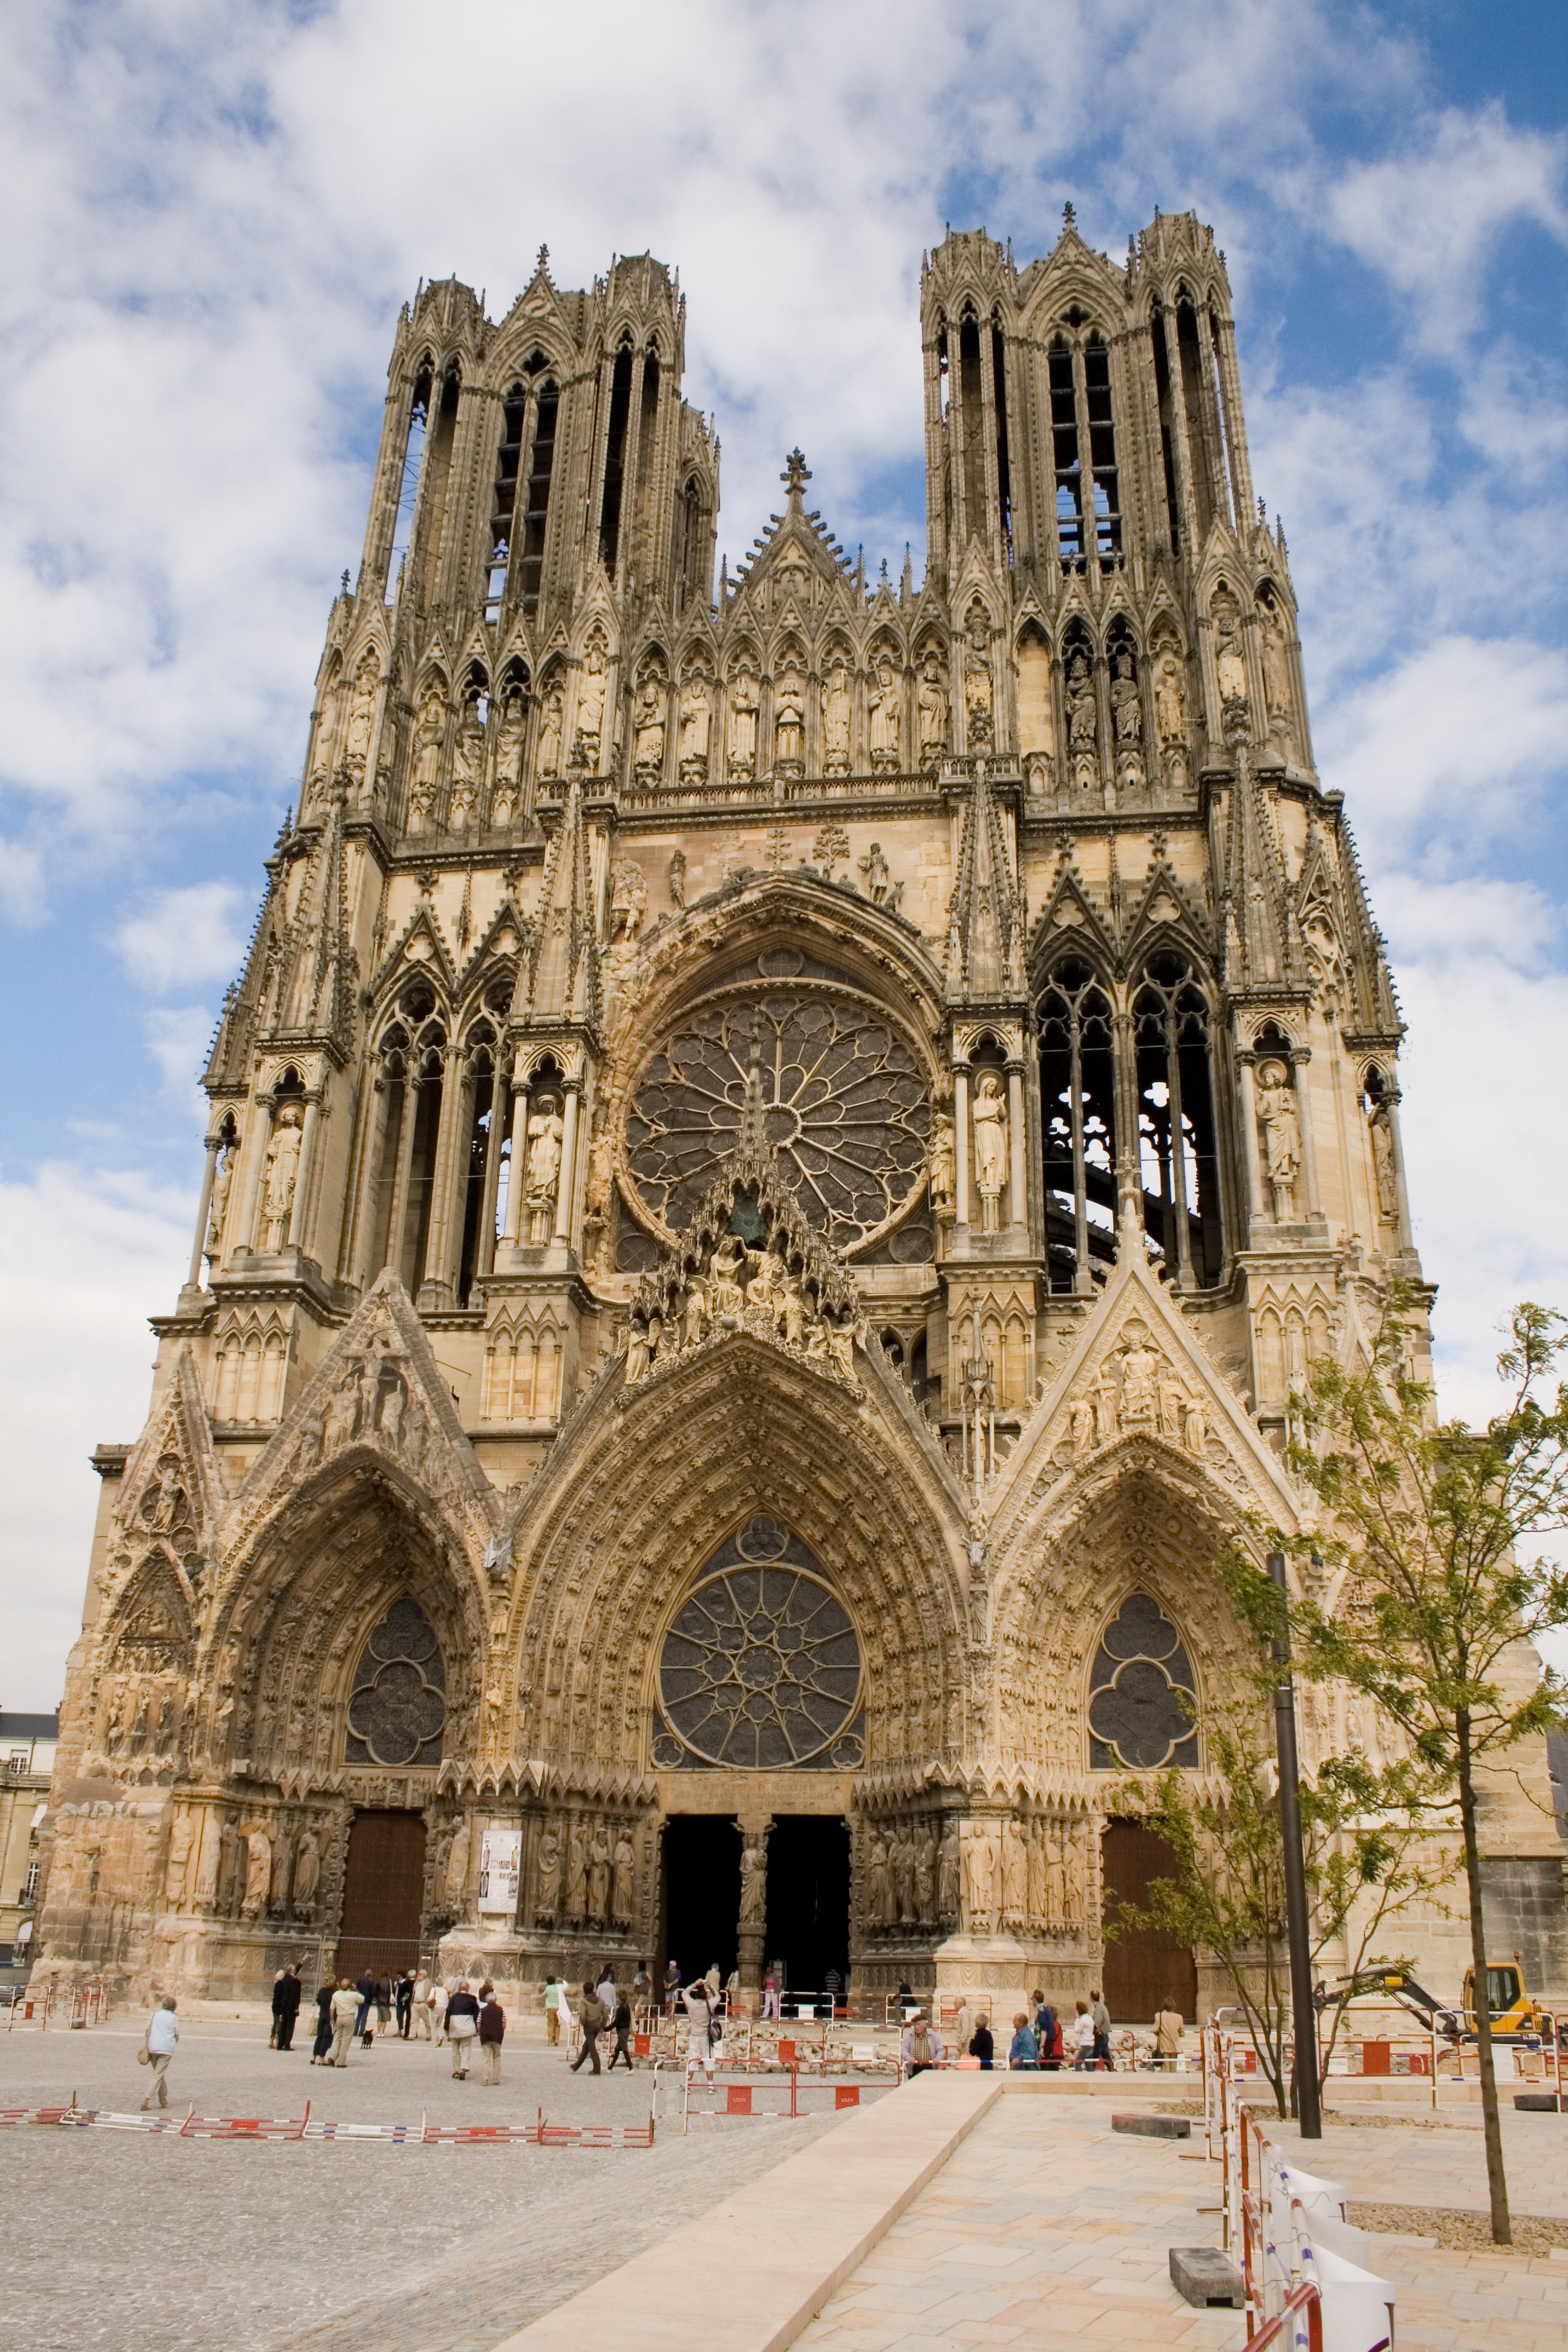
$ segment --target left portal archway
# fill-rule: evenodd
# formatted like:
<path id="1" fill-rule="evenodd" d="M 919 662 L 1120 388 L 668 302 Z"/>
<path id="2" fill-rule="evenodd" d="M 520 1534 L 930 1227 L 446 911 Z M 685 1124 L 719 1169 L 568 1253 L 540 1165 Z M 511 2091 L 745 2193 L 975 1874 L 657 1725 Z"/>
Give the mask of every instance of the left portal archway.
<path id="1" fill-rule="evenodd" d="M 388 1980 L 418 1964 L 425 1878 L 426 1822 L 417 1811 L 363 1809 L 356 1811 L 351 1827 L 336 1973 L 355 1981 L 363 1971 Z"/>

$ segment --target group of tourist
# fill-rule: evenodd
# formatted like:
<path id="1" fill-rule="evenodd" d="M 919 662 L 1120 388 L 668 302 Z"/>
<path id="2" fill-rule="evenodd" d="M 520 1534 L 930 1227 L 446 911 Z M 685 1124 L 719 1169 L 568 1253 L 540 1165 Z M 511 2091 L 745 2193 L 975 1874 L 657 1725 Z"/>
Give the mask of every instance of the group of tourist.
<path id="1" fill-rule="evenodd" d="M 1008 2069 L 1112 2071 L 1115 2064 L 1110 2044 L 1110 2017 L 1100 1990 L 1094 1990 L 1088 2000 L 1077 1999 L 1072 2019 L 1054 2009 L 1039 1990 L 1032 1993 L 1030 2010 L 1016 2014 L 1006 2056 Z M 1160 2066 L 1173 2065 L 1181 2046 L 1184 2022 L 1180 2013 L 1168 2008 L 1160 2010 L 1154 2021 L 1153 2063 Z M 968 2053 L 984 2070 L 995 2064 L 995 2042 L 988 2018 L 982 2017 L 969 2040 Z"/>

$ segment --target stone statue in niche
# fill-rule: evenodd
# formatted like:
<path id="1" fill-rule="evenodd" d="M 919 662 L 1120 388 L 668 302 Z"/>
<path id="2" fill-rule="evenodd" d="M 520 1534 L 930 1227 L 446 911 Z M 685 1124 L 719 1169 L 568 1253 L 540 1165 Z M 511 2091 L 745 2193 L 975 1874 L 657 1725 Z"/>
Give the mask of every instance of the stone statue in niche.
<path id="1" fill-rule="evenodd" d="M 663 772 L 666 732 L 663 682 L 657 673 L 649 671 L 641 681 L 634 711 L 633 756 L 634 771 L 638 780 L 647 785 L 658 782 Z"/>
<path id="2" fill-rule="evenodd" d="M 295 1195 L 302 1139 L 301 1115 L 297 1104 L 284 1103 L 279 1110 L 266 1155 L 262 1213 L 262 1245 L 264 1252 L 276 1253 L 285 1247 Z"/>
<path id="3" fill-rule="evenodd" d="M 1214 609 L 1216 671 L 1222 706 L 1249 703 L 1249 682 L 1238 613 L 1233 602 L 1227 597 L 1217 601 Z"/>
<path id="4" fill-rule="evenodd" d="M 763 1926 L 764 1917 L 766 1887 L 766 1852 L 763 1842 L 753 1838 L 746 1843 L 742 1859 L 739 1923 L 744 1927 Z"/>
<path id="5" fill-rule="evenodd" d="M 321 1873 L 320 1845 L 315 1833 L 308 1828 L 300 1837 L 296 1853 L 292 1902 L 294 1915 L 303 1920 L 311 1919 L 315 1909 Z"/>
<path id="6" fill-rule="evenodd" d="M 250 1828 L 245 1834 L 247 1854 L 246 1875 L 241 1908 L 241 1916 L 250 1920 L 258 1917 L 266 1907 L 270 1884 L 272 1859 L 271 1842 L 266 1832 L 258 1825 Z"/>
<path id="7" fill-rule="evenodd" d="M 687 862 L 684 853 L 678 849 L 672 853 L 668 865 L 668 885 L 671 906 L 678 910 L 684 910 L 686 904 L 686 882 Z"/>
<path id="8" fill-rule="evenodd" d="M 1109 689 L 1119 779 L 1127 784 L 1141 784 L 1145 777 L 1142 754 L 1143 718 L 1141 691 L 1131 654 L 1122 649 L 1114 656 Z"/>
<path id="9" fill-rule="evenodd" d="M 545 691 L 537 747 L 536 773 L 541 779 L 554 778 L 561 774 L 564 720 L 564 695 L 560 677 L 552 677 Z"/>
<path id="10" fill-rule="evenodd" d="M 1162 644 L 1155 660 L 1154 676 L 1155 713 L 1164 781 L 1171 790 L 1184 790 L 1188 781 L 1189 762 L 1184 662 L 1175 646 L 1168 639 Z"/>
<path id="11" fill-rule="evenodd" d="M 679 776 L 682 783 L 702 783 L 708 781 L 712 713 L 710 691 L 707 678 L 700 673 L 684 682 L 679 709 Z"/>
<path id="12" fill-rule="evenodd" d="M 1121 1352 L 1121 1418 L 1128 1426 L 1155 1423 L 1158 1410 L 1158 1380 L 1162 1360 L 1150 1345 L 1148 1328 L 1136 1318 L 1126 1325 L 1125 1344 Z"/>
<path id="13" fill-rule="evenodd" d="M 1284 625 L 1278 604 L 1267 591 L 1258 598 L 1261 639 L 1260 649 L 1266 703 L 1273 732 L 1289 735 L 1293 707 L 1290 662 Z"/>
<path id="14" fill-rule="evenodd" d="M 1379 1213 L 1384 1223 L 1394 1224 L 1397 1218 L 1398 1194 L 1394 1147 L 1391 1122 L 1386 1105 L 1379 1103 L 1373 1111 L 1369 1121 Z"/>
<path id="15" fill-rule="evenodd" d="M 467 1885 L 471 1843 L 470 1819 L 465 1814 L 458 1822 L 448 1852 L 445 1874 L 445 1893 L 447 1907 L 454 1912 L 461 1910 Z"/>
<path id="16" fill-rule="evenodd" d="M 647 883 L 640 865 L 635 858 L 627 857 L 617 861 L 612 870 L 611 886 L 610 930 L 613 941 L 635 944 L 640 934 L 647 907 Z"/>
<path id="17" fill-rule="evenodd" d="M 537 1856 L 534 1900 L 535 1917 L 542 1920 L 553 1920 L 558 1905 L 561 1856 L 561 1841 L 553 1823 L 547 1822 L 541 1835 Z"/>
<path id="18" fill-rule="evenodd" d="M 985 1070 L 977 1081 L 972 1110 L 976 1180 L 982 1205 L 982 1231 L 994 1234 L 999 1227 L 999 1203 L 1008 1168 L 1008 1115 L 1001 1083 L 994 1071 Z"/>
<path id="19" fill-rule="evenodd" d="M 498 825 L 513 823 L 518 806 L 527 709 L 526 696 L 521 685 L 514 678 L 506 683 L 496 733 L 494 771 L 495 778 L 491 801 L 491 823 Z"/>
<path id="20" fill-rule="evenodd" d="M 420 704 L 414 740 L 410 792 L 408 830 L 415 833 L 428 830 L 433 824 L 447 720 L 447 708 L 444 688 L 440 680 L 433 677 L 427 684 Z"/>
<path id="21" fill-rule="evenodd" d="M 884 653 L 879 657 L 874 669 L 868 698 L 871 766 L 874 773 L 897 773 L 900 765 L 903 706 L 902 686 L 889 657 Z"/>
<path id="22" fill-rule="evenodd" d="M 343 761 L 357 791 L 363 791 L 380 679 L 379 666 L 374 655 L 366 655 L 356 672 L 344 739 Z"/>
<path id="23" fill-rule="evenodd" d="M 1263 1138 L 1266 1173 L 1270 1188 L 1273 1218 L 1277 1222 L 1290 1222 L 1296 1212 L 1296 1190 L 1301 1147 L 1300 1115 L 1289 1069 L 1277 1059 L 1262 1063 L 1258 1072 L 1258 1112 Z"/>
<path id="24" fill-rule="evenodd" d="M 195 1822 L 190 1815 L 181 1815 L 174 1822 L 172 1832 L 164 1881 L 166 1900 L 176 1906 L 184 1900 L 189 1866 L 195 1838 Z"/>
<path id="25" fill-rule="evenodd" d="M 964 1927 L 972 1934 L 989 1934 L 994 1916 L 998 1858 L 997 1842 L 988 1829 L 974 1828 L 963 1846 Z"/>
<path id="26" fill-rule="evenodd" d="M 950 1816 L 942 1832 L 938 1852 L 937 1876 L 937 1896 L 938 1916 L 941 1923 L 956 1925 L 960 1916 L 962 1899 L 962 1861 L 960 1834 L 956 1822 Z"/>
<path id="27" fill-rule="evenodd" d="M 448 830 L 464 832 L 474 823 L 483 785 L 487 744 L 486 730 L 475 698 L 465 700 L 453 757 L 452 785 L 448 806 Z"/>
<path id="28" fill-rule="evenodd" d="M 793 777 L 805 774 L 805 683 L 797 667 L 792 663 L 776 684 L 774 704 L 774 770 L 777 774 Z"/>
<path id="29" fill-rule="evenodd" d="M 990 628 L 984 611 L 977 605 L 972 610 L 968 623 L 963 680 L 967 747 L 972 753 L 990 751 L 994 739 L 994 685 L 989 648 Z"/>
<path id="30" fill-rule="evenodd" d="M 525 1205 L 529 1215 L 529 1244 L 537 1247 L 548 1240 L 561 1169 L 563 1142 L 563 1119 L 555 1096 L 542 1095 L 531 1108 L 526 1128 Z"/>
<path id="31" fill-rule="evenodd" d="M 822 713 L 825 775 L 842 778 L 850 774 L 852 704 L 847 666 L 840 656 L 831 662 L 822 691 Z"/>
<path id="32" fill-rule="evenodd" d="M 943 1110 L 934 1115 L 928 1157 L 928 1175 L 932 1209 L 940 1220 L 950 1220 L 954 1213 L 955 1197 L 955 1131 L 952 1117 Z"/>
<path id="33" fill-rule="evenodd" d="M 598 1921 L 608 1918 L 611 1862 L 611 1845 L 603 1824 L 595 1821 L 589 1843 L 588 1883 L 588 1915 Z"/>
<path id="34" fill-rule="evenodd" d="M 947 748 L 949 709 L 949 698 L 942 681 L 938 656 L 934 647 L 928 648 L 921 662 L 917 698 L 921 769 L 933 769 Z"/>
<path id="35" fill-rule="evenodd" d="M 873 905 L 882 906 L 893 896 L 890 872 L 879 842 L 874 840 L 869 845 L 867 856 L 858 861 L 858 869 L 865 877 L 865 894 Z"/>
<path id="36" fill-rule="evenodd" d="M 205 1248 L 205 1254 L 211 1258 L 216 1258 L 221 1251 L 235 1166 L 238 1154 L 238 1141 L 220 1145 L 216 1166 Z"/>
<path id="37" fill-rule="evenodd" d="M 889 1877 L 887 1848 L 880 1837 L 874 1833 L 868 1843 L 866 1868 L 866 1916 L 868 1926 L 879 1927 L 888 1925 Z"/>
<path id="38" fill-rule="evenodd" d="M 606 659 L 603 644 L 596 636 L 590 644 L 579 683 L 574 729 L 591 771 L 598 769 L 608 678 Z"/>
<path id="39" fill-rule="evenodd" d="M 1075 784 L 1080 789 L 1092 789 L 1099 785 L 1098 726 L 1094 684 L 1090 665 L 1082 649 L 1076 650 L 1069 659 L 1065 684 L 1069 751 Z"/>
<path id="40" fill-rule="evenodd" d="M 753 781 L 756 770 L 759 694 L 756 677 L 749 669 L 742 668 L 731 678 L 728 688 L 728 724 L 727 765 L 729 777 L 735 782 Z"/>

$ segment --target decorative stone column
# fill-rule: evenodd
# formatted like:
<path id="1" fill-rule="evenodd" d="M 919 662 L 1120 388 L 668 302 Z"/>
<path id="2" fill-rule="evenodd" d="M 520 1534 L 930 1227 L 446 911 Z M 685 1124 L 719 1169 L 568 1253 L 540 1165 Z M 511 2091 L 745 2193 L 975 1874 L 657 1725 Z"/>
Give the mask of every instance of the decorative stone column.
<path id="1" fill-rule="evenodd" d="M 218 1154 L 221 1147 L 221 1128 L 206 1139 L 205 1166 L 191 1257 L 184 1288 L 187 1293 L 199 1292 L 202 1264 L 210 1217 Z"/>
<path id="2" fill-rule="evenodd" d="M 1255 1079 L 1256 1052 L 1249 1049 L 1239 1052 L 1236 1057 L 1240 1071 L 1242 1108 L 1242 1166 L 1247 1197 L 1245 1205 L 1246 1245 L 1250 1247 L 1253 1223 L 1267 1215 L 1262 1206 L 1261 1176 L 1258 1150 L 1257 1099 Z"/>
<path id="3" fill-rule="evenodd" d="M 955 1164 L 955 1223 L 961 1229 L 966 1229 L 970 1223 L 971 1157 L 969 1103 L 969 1066 L 960 1061 L 953 1067 L 953 1099 Z"/>
<path id="4" fill-rule="evenodd" d="M 1026 1168 L 1026 1146 L 1022 1062 L 1014 1059 L 1006 1066 L 1010 1158 L 1011 1225 L 1026 1228 L 1028 1222 Z"/>
<path id="5" fill-rule="evenodd" d="M 580 1079 L 569 1077 L 564 1082 L 565 1101 L 562 1156 L 558 1172 L 553 1234 L 555 1242 L 570 1243 L 577 1170 L 577 1141 L 580 1119 L 582 1086 Z"/>
<path id="6" fill-rule="evenodd" d="M 1307 1080 L 1307 1066 L 1311 1057 L 1310 1047 L 1294 1046 L 1289 1053 L 1301 1144 L 1302 1171 L 1307 1221 L 1319 1225 L 1324 1222 L 1320 1195 L 1313 1127 L 1312 1109 Z"/>
<path id="7" fill-rule="evenodd" d="M 737 1931 L 739 1975 L 752 2016 L 759 2012 L 765 1953 L 767 1849 L 773 1817 L 770 1813 L 740 1820 L 742 1846 L 741 1895 Z"/>

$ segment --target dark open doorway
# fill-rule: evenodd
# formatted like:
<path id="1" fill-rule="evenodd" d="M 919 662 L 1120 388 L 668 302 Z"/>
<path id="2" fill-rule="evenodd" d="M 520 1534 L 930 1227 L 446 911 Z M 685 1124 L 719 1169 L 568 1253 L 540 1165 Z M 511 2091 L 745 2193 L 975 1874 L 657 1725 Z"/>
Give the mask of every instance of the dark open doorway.
<path id="1" fill-rule="evenodd" d="M 765 1961 L 782 1963 L 785 1986 L 796 1992 L 823 1991 L 829 1969 L 848 1980 L 850 1855 L 848 1826 L 840 1817 L 781 1815 L 775 1818 L 768 1842 Z"/>
<path id="2" fill-rule="evenodd" d="M 367 1967 L 376 1977 L 388 1977 L 418 1966 L 423 1899 L 426 1824 L 420 1812 L 359 1810 L 351 1827 L 336 1971 L 355 1979 Z"/>
<path id="3" fill-rule="evenodd" d="M 672 1815 L 663 1831 L 664 1957 L 676 1961 L 685 1984 L 716 1963 L 725 1980 L 737 1963 L 737 1927 L 741 1892 L 741 1836 L 734 1820 L 718 1815 Z"/>
<path id="4" fill-rule="evenodd" d="M 1191 2023 L 1198 2017 L 1194 1957 L 1165 1930 L 1121 1928 L 1105 1949 L 1103 1993 L 1113 2021 L 1151 2022 L 1158 2008 L 1172 2007 Z M 1117 1820 L 1107 1825 L 1102 1841 L 1104 1917 L 1113 1923 L 1122 1903 L 1142 1908 L 1151 1879 L 1177 1876 L 1176 1856 L 1165 1839 L 1136 1820 Z"/>

